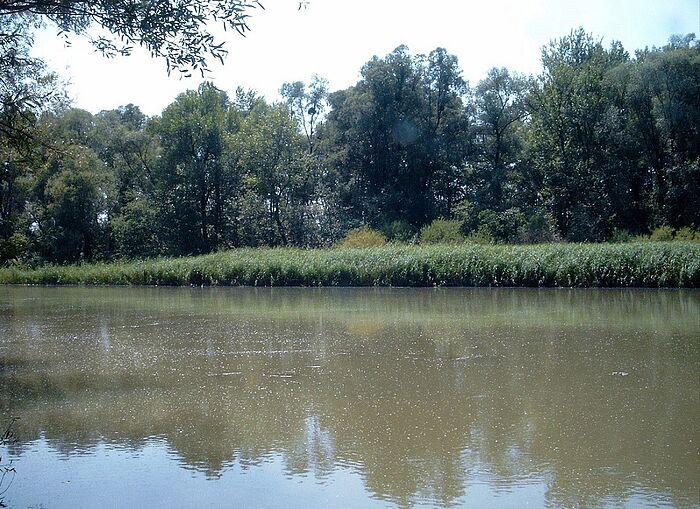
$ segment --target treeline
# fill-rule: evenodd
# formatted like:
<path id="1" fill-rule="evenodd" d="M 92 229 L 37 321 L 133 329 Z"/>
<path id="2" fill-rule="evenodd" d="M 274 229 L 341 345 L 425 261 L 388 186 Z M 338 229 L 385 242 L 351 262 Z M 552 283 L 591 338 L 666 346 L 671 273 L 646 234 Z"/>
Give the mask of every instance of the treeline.
<path id="1" fill-rule="evenodd" d="M 158 116 L 149 119 L 134 105 L 95 114 L 59 106 L 18 111 L 3 107 L 0 130 L 0 261 L 61 262 L 206 253 L 241 246 L 331 246 L 352 229 L 364 224 L 399 242 L 414 239 L 421 228 L 432 223 L 482 240 L 507 242 L 600 241 L 643 235 L 653 230 L 691 232 L 700 226 L 700 46 L 693 36 L 675 37 L 664 47 L 641 50 L 630 56 L 618 42 L 608 48 L 580 29 L 542 49 L 542 73 L 534 79 L 496 68 L 471 89 L 463 79 L 456 58 L 441 48 L 426 55 L 413 55 L 403 46 L 383 58 L 374 57 L 363 66 L 358 84 L 330 94 L 323 79 L 285 84 L 281 90 L 284 101 L 270 105 L 253 91 L 238 90 L 231 96 L 208 83 L 181 95 Z"/>

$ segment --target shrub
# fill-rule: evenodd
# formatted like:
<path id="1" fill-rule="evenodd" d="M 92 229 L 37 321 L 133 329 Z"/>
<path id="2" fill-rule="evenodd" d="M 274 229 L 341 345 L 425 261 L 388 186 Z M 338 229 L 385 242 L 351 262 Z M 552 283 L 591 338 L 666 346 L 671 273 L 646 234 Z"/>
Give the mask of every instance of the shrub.
<path id="1" fill-rule="evenodd" d="M 676 231 L 674 236 L 674 240 L 683 241 L 700 241 L 700 231 L 697 231 L 689 227 L 683 227 Z"/>
<path id="2" fill-rule="evenodd" d="M 428 225 L 423 227 L 420 231 L 419 238 L 421 244 L 459 244 L 465 242 L 465 238 L 460 230 L 461 226 L 461 221 L 438 219 Z"/>
<path id="3" fill-rule="evenodd" d="M 28 238 L 23 234 L 15 231 L 8 239 L 4 240 L 0 239 L 0 262 L 5 261 L 22 259 L 26 255 L 29 243 Z"/>
<path id="4" fill-rule="evenodd" d="M 158 238 L 158 223 L 155 205 L 144 199 L 137 199 L 131 201 L 123 207 L 119 215 L 113 218 L 112 227 L 118 254 L 130 258 L 155 256 L 160 250 Z"/>
<path id="5" fill-rule="evenodd" d="M 524 213 L 518 208 L 512 208 L 499 212 L 489 209 L 485 209 L 480 211 L 474 224 L 465 223 L 463 230 L 476 235 L 481 238 L 493 239 L 494 241 L 515 242 L 519 241 L 524 227 L 527 224 Z"/>
<path id="6" fill-rule="evenodd" d="M 654 229 L 651 233 L 649 237 L 650 241 L 669 241 L 673 240 L 674 231 L 671 227 L 667 226 L 661 226 Z"/>
<path id="7" fill-rule="evenodd" d="M 489 244 L 495 244 L 498 242 L 491 235 L 486 232 L 482 231 L 476 231 L 466 236 L 466 241 L 467 243 L 484 245 Z"/>
<path id="8" fill-rule="evenodd" d="M 381 233 L 366 226 L 361 226 L 361 227 L 350 230 L 345 236 L 340 243 L 340 247 L 345 248 L 357 248 L 376 247 L 385 245 L 387 241 L 386 237 Z"/>

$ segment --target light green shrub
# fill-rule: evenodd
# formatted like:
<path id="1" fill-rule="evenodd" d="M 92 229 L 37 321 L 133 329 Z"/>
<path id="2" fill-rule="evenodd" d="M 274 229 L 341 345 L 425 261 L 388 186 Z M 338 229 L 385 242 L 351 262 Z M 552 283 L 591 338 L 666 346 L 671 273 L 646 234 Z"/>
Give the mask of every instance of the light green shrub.
<path id="1" fill-rule="evenodd" d="M 462 225 L 460 221 L 451 220 L 437 219 L 428 225 L 423 227 L 420 231 L 419 238 L 421 244 L 460 244 L 465 242 L 465 238 L 460 230 Z"/>
<path id="2" fill-rule="evenodd" d="M 386 237 L 381 233 L 366 226 L 361 226 L 361 227 L 350 230 L 340 242 L 339 247 L 344 248 L 363 248 L 383 246 L 387 243 Z"/>
<path id="3" fill-rule="evenodd" d="M 700 231 L 697 231 L 689 227 L 683 227 L 676 231 L 674 236 L 674 240 L 683 241 L 700 241 Z"/>
<path id="4" fill-rule="evenodd" d="M 673 240 L 674 235 L 674 231 L 671 227 L 667 226 L 661 226 L 654 229 L 651 233 L 649 237 L 650 241 L 669 241 Z"/>

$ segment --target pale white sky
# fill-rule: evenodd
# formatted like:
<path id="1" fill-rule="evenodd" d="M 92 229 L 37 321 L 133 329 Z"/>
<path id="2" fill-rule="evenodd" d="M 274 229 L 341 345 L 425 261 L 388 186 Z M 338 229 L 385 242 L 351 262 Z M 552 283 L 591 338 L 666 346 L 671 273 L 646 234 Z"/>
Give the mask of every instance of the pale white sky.
<path id="1" fill-rule="evenodd" d="M 400 44 L 406 44 L 412 53 L 427 53 L 437 47 L 443 47 L 458 57 L 466 79 L 474 86 L 493 65 L 528 74 L 537 74 L 540 69 L 540 49 L 552 39 L 561 37 L 580 25 L 608 45 L 615 38 L 631 53 L 641 47 L 665 44 L 671 34 L 700 33 L 700 0 L 310 0 L 307 8 L 300 11 L 298 0 L 261 0 L 266 10 L 254 10 L 249 23 L 251 30 L 244 39 L 233 32 L 223 33 L 230 53 L 223 67 L 212 62 L 210 79 L 221 89 L 231 92 L 239 85 L 256 90 L 270 100 L 278 100 L 278 90 L 284 81 L 308 81 L 314 72 L 328 79 L 332 90 L 345 88 L 357 82 L 361 66 L 374 55 L 384 56 Z M 67 47 L 52 29 L 37 34 L 33 54 L 47 60 L 52 69 L 69 82 L 69 92 L 75 106 L 95 112 L 134 102 L 148 115 L 157 115 L 182 91 L 199 86 L 199 76 L 187 79 L 167 75 L 164 61 L 152 59 L 141 50 L 128 57 L 104 59 L 83 39 L 73 36 L 71 47 Z"/>

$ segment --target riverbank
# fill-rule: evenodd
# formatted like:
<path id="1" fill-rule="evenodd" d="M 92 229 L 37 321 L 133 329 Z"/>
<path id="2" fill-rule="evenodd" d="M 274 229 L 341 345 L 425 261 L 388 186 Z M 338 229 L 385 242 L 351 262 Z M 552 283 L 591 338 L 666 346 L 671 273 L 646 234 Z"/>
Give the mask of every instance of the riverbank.
<path id="1" fill-rule="evenodd" d="M 263 286 L 471 286 L 534 287 L 700 287 L 700 242 L 638 242 L 615 244 L 569 244 L 513 245 L 406 246 L 390 245 L 378 248 L 308 250 L 292 248 L 262 249 L 236 249 L 202 256 L 60 266 L 50 265 L 33 268 L 14 266 L 0 269 L 0 284 L 76 285 Z"/>

